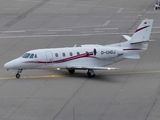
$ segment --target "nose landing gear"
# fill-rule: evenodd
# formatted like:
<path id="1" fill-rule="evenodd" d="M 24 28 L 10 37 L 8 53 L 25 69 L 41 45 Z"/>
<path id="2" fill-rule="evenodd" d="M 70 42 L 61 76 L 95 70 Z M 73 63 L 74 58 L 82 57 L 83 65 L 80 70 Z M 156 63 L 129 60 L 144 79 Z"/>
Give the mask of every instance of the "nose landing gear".
<path id="1" fill-rule="evenodd" d="M 20 69 L 16 72 L 18 73 L 14 76 L 18 79 L 19 79 L 21 75 L 20 74 L 22 71 L 22 69 Z"/>

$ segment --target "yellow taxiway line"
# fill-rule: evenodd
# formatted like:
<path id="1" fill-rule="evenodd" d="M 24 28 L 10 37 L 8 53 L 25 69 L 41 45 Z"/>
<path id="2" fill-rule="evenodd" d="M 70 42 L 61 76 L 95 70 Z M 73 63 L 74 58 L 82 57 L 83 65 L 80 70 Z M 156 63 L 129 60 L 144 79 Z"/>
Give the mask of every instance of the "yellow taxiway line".
<path id="1" fill-rule="evenodd" d="M 78 76 L 76 77 L 81 76 L 83 76 L 83 74 L 77 74 L 73 75 L 67 74 L 69 75 L 65 75 L 61 74 L 63 75 L 50 75 L 36 76 L 21 76 L 20 80 L 21 79 L 35 79 L 50 78 L 58 78 L 69 77 L 73 77 L 71 76 L 75 77 Z M 160 70 L 156 70 L 158 71 L 139 71 L 135 72 L 137 71 L 133 72 L 107 72 L 107 74 L 105 74 L 106 76 L 109 75 L 120 75 L 135 74 L 147 74 L 156 73 L 160 73 Z M 0 80 L 7 80 L 16 79 L 16 77 L 0 77 Z M 104 76 L 102 73 L 101 76 Z"/>
<path id="2" fill-rule="evenodd" d="M 26 78 L 31 79 L 35 79 L 33 78 L 37 79 L 40 78 L 38 79 L 45 78 L 60 78 L 70 76 L 68 75 L 47 75 L 43 76 L 21 76 L 20 80 L 21 79 L 28 79 Z M 7 80 L 16 79 L 16 77 L 0 77 L 0 80 Z"/>

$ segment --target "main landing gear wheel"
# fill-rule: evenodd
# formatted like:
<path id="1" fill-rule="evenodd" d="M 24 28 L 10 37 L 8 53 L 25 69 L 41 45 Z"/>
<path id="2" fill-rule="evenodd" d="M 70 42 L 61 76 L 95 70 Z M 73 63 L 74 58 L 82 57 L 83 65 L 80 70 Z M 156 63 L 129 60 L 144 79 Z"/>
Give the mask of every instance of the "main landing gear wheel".
<path id="1" fill-rule="evenodd" d="M 16 72 L 18 73 L 14 76 L 18 79 L 19 79 L 21 75 L 20 74 L 22 71 L 22 69 L 20 69 Z"/>
<path id="2" fill-rule="evenodd" d="M 89 69 L 87 73 L 88 76 L 90 77 L 94 77 L 95 75 L 94 70 L 93 69 Z"/>
<path id="3" fill-rule="evenodd" d="M 75 72 L 74 68 L 73 70 L 68 70 L 70 74 L 74 74 Z"/>

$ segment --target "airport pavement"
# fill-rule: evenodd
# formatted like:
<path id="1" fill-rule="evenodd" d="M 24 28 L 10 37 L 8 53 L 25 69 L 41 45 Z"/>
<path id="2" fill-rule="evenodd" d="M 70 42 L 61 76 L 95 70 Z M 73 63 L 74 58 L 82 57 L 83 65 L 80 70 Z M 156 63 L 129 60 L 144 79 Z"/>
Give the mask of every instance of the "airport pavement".
<path id="1" fill-rule="evenodd" d="M 159 112 L 160 110 L 159 104 L 160 100 L 159 96 L 160 92 L 160 57 L 159 53 L 160 49 L 159 45 L 160 31 L 160 23 L 159 10 L 153 10 L 154 6 L 155 0 L 116 0 L 112 1 L 108 0 L 28 0 L 14 0 L 10 1 L 2 0 L 0 2 L 0 87 L 0 120 L 136 120 L 159 120 L 160 118 Z M 8 72 L 3 67 L 4 63 L 20 56 L 29 50 L 41 48 L 64 47 L 70 47 L 75 45 L 88 44 L 108 44 L 125 41 L 121 36 L 124 34 L 132 35 L 134 31 L 138 26 L 142 20 L 147 18 L 154 19 L 154 21 L 151 38 L 157 41 L 149 43 L 148 51 L 141 53 L 141 59 L 137 60 L 126 60 L 116 63 L 110 66 L 122 68 L 117 71 L 96 71 L 97 75 L 93 78 L 88 78 L 85 71 L 76 71 L 76 75 L 71 75 L 66 71 L 34 70 L 27 70 L 22 72 L 22 78 L 17 80 L 14 76 L 14 72 Z"/>

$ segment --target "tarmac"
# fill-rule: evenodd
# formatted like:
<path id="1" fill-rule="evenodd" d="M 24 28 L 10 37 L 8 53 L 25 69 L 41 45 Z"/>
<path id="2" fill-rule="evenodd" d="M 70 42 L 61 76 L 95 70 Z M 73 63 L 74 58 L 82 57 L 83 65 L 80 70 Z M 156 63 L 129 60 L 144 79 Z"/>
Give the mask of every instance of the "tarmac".
<path id="1" fill-rule="evenodd" d="M 160 120 L 160 46 L 160 11 L 154 9 L 155 0 L 81 0 L 9 0 L 11 1 L 1 0 L 0 3 L 0 120 Z M 121 68 L 120 70 L 112 71 L 96 71 L 97 75 L 93 78 L 89 78 L 86 74 L 87 71 L 76 71 L 75 75 L 71 75 L 66 71 L 36 70 L 24 70 L 21 75 L 21 79 L 16 79 L 14 71 L 8 71 L 2 66 L 7 62 L 20 56 L 26 52 L 33 49 L 48 48 L 78 46 L 84 44 L 110 44 L 125 41 L 121 36 L 122 34 L 132 35 L 142 20 L 147 19 L 154 19 L 153 29 L 151 35 L 151 40 L 157 40 L 149 43 L 148 50 L 140 54 L 141 59 L 137 60 L 129 60 L 127 59 L 110 66 Z"/>

